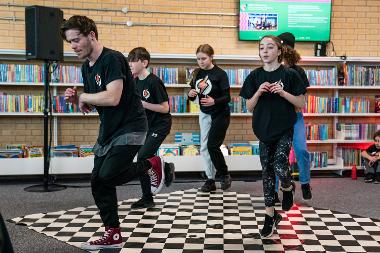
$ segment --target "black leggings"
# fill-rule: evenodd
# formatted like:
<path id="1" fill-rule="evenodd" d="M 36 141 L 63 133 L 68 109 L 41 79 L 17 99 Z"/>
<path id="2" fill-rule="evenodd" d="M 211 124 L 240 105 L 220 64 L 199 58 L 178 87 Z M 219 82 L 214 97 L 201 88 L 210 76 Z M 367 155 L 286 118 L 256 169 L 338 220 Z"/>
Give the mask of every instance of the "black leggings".
<path id="1" fill-rule="evenodd" d="M 287 188 L 291 186 L 292 181 L 290 169 L 289 164 L 289 155 L 292 142 L 293 128 L 292 130 L 283 135 L 280 139 L 269 143 L 259 142 L 260 156 L 260 160 L 262 167 L 263 187 L 265 206 L 270 207 L 274 206 L 275 186 L 275 176 L 277 175 L 281 181 L 281 185 L 283 188 Z"/>

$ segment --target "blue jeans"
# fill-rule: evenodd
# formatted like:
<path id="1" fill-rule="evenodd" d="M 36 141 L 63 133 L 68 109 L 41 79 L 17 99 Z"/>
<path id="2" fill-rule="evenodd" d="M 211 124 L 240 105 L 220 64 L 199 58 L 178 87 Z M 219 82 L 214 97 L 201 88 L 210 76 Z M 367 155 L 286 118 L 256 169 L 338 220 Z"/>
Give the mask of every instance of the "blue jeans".
<path id="1" fill-rule="evenodd" d="M 307 149 L 306 136 L 306 132 L 304 120 L 302 112 L 297 112 L 297 120 L 294 126 L 293 141 L 293 147 L 295 154 L 299 171 L 299 180 L 301 184 L 308 184 L 310 181 L 310 155 Z M 276 177 L 276 183 L 275 187 L 277 193 L 278 190 L 278 177 Z"/>

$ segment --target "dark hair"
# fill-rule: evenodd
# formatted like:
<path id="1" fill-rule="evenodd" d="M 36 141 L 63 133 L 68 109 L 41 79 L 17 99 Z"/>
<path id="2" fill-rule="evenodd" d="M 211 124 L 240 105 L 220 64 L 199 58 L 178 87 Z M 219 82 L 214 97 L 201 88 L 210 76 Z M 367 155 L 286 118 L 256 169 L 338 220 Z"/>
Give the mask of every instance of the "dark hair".
<path id="1" fill-rule="evenodd" d="M 380 130 L 378 130 L 374 133 L 373 137 L 374 141 L 376 137 L 380 137 Z"/>
<path id="2" fill-rule="evenodd" d="M 66 20 L 62 23 L 62 24 L 60 28 L 60 34 L 63 39 L 66 40 L 66 37 L 65 32 L 68 30 L 74 29 L 79 31 L 79 32 L 85 36 L 89 35 L 91 31 L 92 32 L 96 33 L 95 34 L 96 39 L 98 39 L 98 33 L 96 25 L 94 21 L 86 16 L 75 15 Z"/>
<path id="3" fill-rule="evenodd" d="M 278 37 L 271 35 L 267 35 L 263 36 L 259 42 L 259 46 L 261 42 L 264 38 L 269 38 L 273 40 L 277 46 L 278 48 L 281 52 L 281 53 L 278 57 L 278 62 L 281 63 L 284 55 L 284 48 L 282 44 L 280 39 Z M 260 54 L 260 46 L 259 48 L 259 56 Z"/>
<path id="4" fill-rule="evenodd" d="M 283 48 L 284 49 L 283 54 L 283 58 L 285 62 L 288 66 L 293 66 L 297 64 L 300 61 L 301 57 L 299 53 L 294 49 L 287 45 L 284 45 Z"/>
<path id="5" fill-rule="evenodd" d="M 146 60 L 148 61 L 148 66 L 150 62 L 150 55 L 146 48 L 142 47 L 137 47 L 133 49 L 132 49 L 129 53 L 127 58 L 128 62 L 135 62 L 139 60 L 143 61 Z"/>

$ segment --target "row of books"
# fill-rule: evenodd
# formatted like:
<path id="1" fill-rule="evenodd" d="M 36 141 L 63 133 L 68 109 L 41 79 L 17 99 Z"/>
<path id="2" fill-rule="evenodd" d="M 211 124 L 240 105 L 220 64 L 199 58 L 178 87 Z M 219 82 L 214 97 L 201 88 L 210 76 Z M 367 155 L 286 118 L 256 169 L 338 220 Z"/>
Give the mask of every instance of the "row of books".
<path id="1" fill-rule="evenodd" d="M 0 64 L 0 82 L 26 82 L 35 83 L 44 81 L 44 65 L 22 64 L 4 64 Z M 379 70 L 380 66 L 348 65 L 347 69 L 348 75 L 347 85 L 364 86 L 369 86 L 380 85 Z M 61 83 L 83 83 L 80 66 L 70 65 L 53 64 L 51 67 L 52 76 L 51 77 L 52 82 Z M 311 85 L 326 86 L 337 85 L 337 67 L 333 67 L 326 69 L 304 69 Z M 158 76 L 167 84 L 175 84 L 179 83 L 179 68 L 165 67 L 156 66 L 158 67 L 150 67 L 149 70 Z M 224 68 L 228 76 L 229 80 L 231 86 L 243 84 L 245 79 L 254 68 Z M 196 68 L 192 67 L 185 67 L 185 81 L 187 84 L 190 80 L 192 71 Z"/>
<path id="2" fill-rule="evenodd" d="M 162 156 L 193 156 L 200 155 L 200 144 L 180 144 L 176 143 L 174 144 L 162 144 L 157 152 L 157 155 Z M 259 155 L 259 147 L 258 142 L 253 144 L 247 143 L 234 143 L 227 146 L 222 144 L 221 148 L 222 152 L 225 156 L 230 155 L 234 156 L 243 155 Z"/>
<path id="3" fill-rule="evenodd" d="M 0 82 L 29 82 L 33 83 L 42 82 L 44 81 L 44 69 L 42 65 L 34 65 L 24 64 L 26 65 L 18 64 L 0 64 Z"/>
<path id="4" fill-rule="evenodd" d="M 42 146 L 35 146 L 24 144 L 7 144 L 4 148 L 0 148 L 0 158 L 29 158 L 42 157 L 44 153 Z M 76 145 L 62 145 L 60 146 L 56 146 L 51 148 L 50 152 L 52 157 L 85 157 L 93 155 L 92 146 L 86 145 L 74 146 Z"/>
<path id="5" fill-rule="evenodd" d="M 370 97 L 321 97 L 309 95 L 307 98 L 306 108 L 303 108 L 303 112 L 308 113 L 370 113 Z"/>
<path id="6" fill-rule="evenodd" d="M 306 74 L 308 79 L 311 86 L 333 86 L 337 84 L 337 69 L 335 68 L 331 68 L 329 69 L 325 69 L 313 70 L 305 69 Z"/>
<path id="7" fill-rule="evenodd" d="M 342 148 L 342 152 L 343 164 L 345 166 L 351 166 L 355 165 L 358 166 L 362 166 L 362 159 L 361 154 L 362 150 L 358 149 L 348 148 Z"/>
<path id="8" fill-rule="evenodd" d="M 44 97 L 41 95 L 9 95 L 5 93 L 0 92 L 0 112 L 42 112 L 44 107 Z"/>
<path id="9" fill-rule="evenodd" d="M 198 100 L 194 101 L 190 101 L 186 95 L 179 95 L 175 96 L 169 96 L 169 104 L 170 112 L 175 113 L 184 113 L 188 112 L 193 113 L 198 113 L 200 110 Z M 230 102 L 229 105 L 230 111 L 233 113 L 247 113 L 248 111 L 246 104 L 246 100 L 240 97 L 232 97 Z M 67 111 L 70 112 L 72 111 Z"/>
<path id="10" fill-rule="evenodd" d="M 83 83 L 82 73 L 81 72 L 81 68 L 77 66 L 73 66 L 65 65 L 54 64 L 52 68 L 54 69 L 51 73 L 51 81 L 55 83 Z"/>
<path id="11" fill-rule="evenodd" d="M 306 113 L 366 113 L 370 112 L 370 98 L 366 97 L 358 97 L 332 98 L 324 97 L 308 96 L 307 106 L 302 111 Z M 44 107 L 44 99 L 42 95 L 10 95 L 0 92 L 0 112 L 42 112 Z M 174 113 L 180 113 L 189 112 L 194 113 L 199 112 L 199 105 L 195 102 L 188 102 L 188 99 L 186 95 L 180 95 L 176 96 L 169 96 L 169 101 L 170 111 Z M 79 112 L 78 106 L 65 101 L 64 96 L 54 96 L 52 100 L 52 112 L 59 112 L 68 113 L 73 112 Z M 231 112 L 236 113 L 246 113 L 248 112 L 245 99 L 238 97 L 232 97 L 231 101 L 229 105 Z M 378 105 L 376 101 L 376 108 L 380 107 L 380 96 L 379 98 Z M 375 112 L 380 112 L 380 108 L 379 110 L 375 110 Z"/>
<path id="12" fill-rule="evenodd" d="M 248 113 L 248 111 L 246 103 L 246 99 L 245 99 L 241 97 L 231 97 L 231 100 L 229 104 L 230 110 L 233 113 Z"/>
<path id="13" fill-rule="evenodd" d="M 328 124 L 305 124 L 306 134 L 306 139 L 309 140 L 327 140 L 328 138 L 328 131 L 329 129 Z"/>
<path id="14" fill-rule="evenodd" d="M 159 67 L 152 67 L 148 68 L 149 71 L 157 76 L 166 84 L 178 84 L 178 68 Z"/>
<path id="15" fill-rule="evenodd" d="M 310 155 L 311 167 L 316 168 L 323 168 L 328 166 L 328 152 L 326 151 L 322 151 L 320 152 L 310 152 Z"/>
<path id="16" fill-rule="evenodd" d="M 376 131 L 380 130 L 380 124 L 368 124 L 346 123 L 337 123 L 336 126 L 336 139 L 343 140 L 370 140 L 374 137 L 373 136 Z"/>
<path id="17" fill-rule="evenodd" d="M 380 66 L 374 66 L 352 65 L 348 65 L 347 68 L 347 73 L 348 71 L 347 78 L 347 83 L 354 86 L 379 86 L 380 84 Z"/>

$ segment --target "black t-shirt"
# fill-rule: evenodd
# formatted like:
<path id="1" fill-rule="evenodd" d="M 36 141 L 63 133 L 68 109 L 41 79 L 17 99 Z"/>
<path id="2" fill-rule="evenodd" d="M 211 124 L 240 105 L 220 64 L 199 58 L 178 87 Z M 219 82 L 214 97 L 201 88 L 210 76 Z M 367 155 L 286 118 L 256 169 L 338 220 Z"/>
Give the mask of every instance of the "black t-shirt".
<path id="1" fill-rule="evenodd" d="M 92 67 L 89 66 L 89 62 L 87 59 L 82 66 L 82 73 L 85 93 L 97 93 L 106 90 L 106 86 L 111 82 L 118 79 L 123 79 L 123 89 L 119 104 L 116 106 L 96 106 L 100 119 L 100 123 L 99 134 L 97 142 L 102 146 L 106 145 L 113 139 L 121 135 L 132 132 L 147 132 L 147 123 L 145 113 L 132 76 L 128 63 L 123 55 L 119 52 L 103 47 L 103 51 Z"/>
<path id="2" fill-rule="evenodd" d="M 136 79 L 137 88 L 142 100 L 152 104 L 160 104 L 166 101 L 169 101 L 168 95 L 164 84 L 161 79 L 154 74 L 150 73 L 146 78 L 142 80 Z M 165 135 L 169 134 L 172 120 L 169 112 L 165 113 L 161 113 L 145 109 L 146 114 L 148 121 L 149 132 L 157 132 L 161 134 Z"/>
<path id="3" fill-rule="evenodd" d="M 373 156 L 377 155 L 380 151 L 380 149 L 377 148 L 375 144 L 373 144 L 367 148 L 366 151 L 368 154 L 368 155 Z"/>
<path id="4" fill-rule="evenodd" d="M 260 141 L 269 142 L 277 140 L 284 134 L 292 129 L 296 120 L 296 112 L 293 104 L 292 104 L 284 98 L 277 94 L 266 92 L 260 96 L 253 112 L 253 118 L 252 123 L 253 131 Z M 266 71 L 261 67 L 254 70 L 249 74 L 245 80 L 242 88 L 240 92 L 240 96 L 246 99 L 250 99 L 256 92 L 262 83 L 266 82 L 273 83 L 278 81 L 282 82 L 284 91 L 296 96 L 306 93 L 306 89 L 299 75 L 294 69 L 285 68 L 282 64 L 279 68 L 271 72 Z"/>
<path id="5" fill-rule="evenodd" d="M 192 88 L 197 90 L 199 100 L 204 97 L 209 96 L 213 98 L 215 102 L 215 104 L 211 106 L 202 106 L 199 101 L 200 106 L 200 110 L 204 113 L 212 115 L 214 114 L 223 113 L 229 114 L 230 112 L 228 103 L 230 102 L 230 88 L 229 84 L 228 77 L 225 71 L 215 65 L 212 69 L 208 70 L 199 69 L 199 70 L 195 78 L 195 82 L 192 83 Z M 200 85 L 203 81 L 205 84 L 205 88 L 202 89 L 202 85 Z M 195 100 L 195 98 L 188 98 L 191 100 Z"/>

